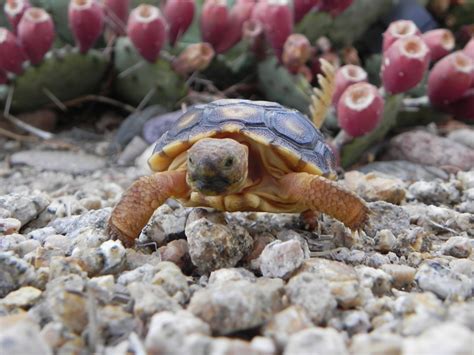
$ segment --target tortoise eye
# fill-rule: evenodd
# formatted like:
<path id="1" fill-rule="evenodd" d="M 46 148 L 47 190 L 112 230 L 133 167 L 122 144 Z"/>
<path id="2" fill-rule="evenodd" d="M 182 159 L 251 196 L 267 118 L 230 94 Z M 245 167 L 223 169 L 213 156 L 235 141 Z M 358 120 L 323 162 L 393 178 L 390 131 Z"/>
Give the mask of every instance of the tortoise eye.
<path id="1" fill-rule="evenodd" d="M 230 157 L 226 159 L 224 163 L 224 166 L 227 167 L 231 167 L 233 165 L 234 161 L 235 160 L 231 157 Z"/>

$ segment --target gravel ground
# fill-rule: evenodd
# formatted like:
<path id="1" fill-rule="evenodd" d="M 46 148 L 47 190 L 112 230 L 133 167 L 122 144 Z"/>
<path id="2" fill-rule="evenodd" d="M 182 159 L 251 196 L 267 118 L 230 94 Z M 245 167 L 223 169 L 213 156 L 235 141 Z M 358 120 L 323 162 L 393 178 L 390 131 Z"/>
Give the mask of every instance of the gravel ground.
<path id="1" fill-rule="evenodd" d="M 135 248 L 124 248 L 121 242 L 108 240 L 104 228 L 112 208 L 128 185 L 139 176 L 147 173 L 143 155 L 130 166 L 111 166 L 106 143 L 99 140 L 76 140 L 66 135 L 59 141 L 32 145 L 0 140 L 0 262 L 0 346 L 6 354 L 85 354 L 93 352 L 108 354 L 393 354 L 474 354 L 474 170 L 456 171 L 405 163 L 377 163 L 346 174 L 343 182 L 367 200 L 372 211 L 370 222 L 361 233 L 352 234 L 340 223 L 326 216 L 320 218 L 316 230 L 309 232 L 299 216 L 283 214 L 243 213 L 225 214 L 199 209 L 186 209 L 171 201 L 159 208 L 143 231 Z M 133 141 L 119 159 L 123 163 L 133 162 L 146 145 L 139 139 Z M 469 153 L 462 162 L 468 164 L 474 150 L 465 145 Z"/>

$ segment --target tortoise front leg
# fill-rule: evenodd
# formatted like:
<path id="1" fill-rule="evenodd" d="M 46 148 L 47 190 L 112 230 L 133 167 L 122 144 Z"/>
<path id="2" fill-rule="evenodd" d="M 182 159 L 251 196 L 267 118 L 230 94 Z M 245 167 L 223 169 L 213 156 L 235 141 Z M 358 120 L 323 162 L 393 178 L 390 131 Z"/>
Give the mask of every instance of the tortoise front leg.
<path id="1" fill-rule="evenodd" d="M 166 171 L 148 176 L 142 177 L 133 183 L 124 194 L 113 210 L 108 222 L 107 233 L 113 239 L 118 239 L 122 241 L 125 246 L 133 246 L 136 239 L 156 209 L 166 201 L 169 197 L 185 197 L 189 192 L 189 188 L 186 182 L 186 171 Z"/>
<path id="2" fill-rule="evenodd" d="M 333 181 L 320 176 L 313 175 L 306 173 L 289 173 L 281 179 L 281 191 L 292 201 L 299 201 L 309 209 L 322 212 L 339 220 L 352 230 L 359 230 L 368 219 L 369 209 L 364 201 L 354 193 Z"/>

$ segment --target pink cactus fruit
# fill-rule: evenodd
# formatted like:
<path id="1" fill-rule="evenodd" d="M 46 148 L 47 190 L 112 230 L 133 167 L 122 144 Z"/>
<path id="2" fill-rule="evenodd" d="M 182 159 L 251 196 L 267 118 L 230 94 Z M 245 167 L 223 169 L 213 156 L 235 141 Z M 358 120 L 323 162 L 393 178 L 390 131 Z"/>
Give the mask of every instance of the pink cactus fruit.
<path id="1" fill-rule="evenodd" d="M 69 23 L 71 29 L 74 35 L 76 43 L 78 46 L 81 53 L 86 53 L 94 44 L 102 33 L 104 18 L 104 14 L 102 6 L 94 0 L 71 0 L 68 11 Z"/>
<path id="2" fill-rule="evenodd" d="M 352 4 L 353 0 L 322 0 L 321 3 L 320 10 L 328 12 L 334 17 L 337 16 L 343 12 Z"/>
<path id="3" fill-rule="evenodd" d="M 450 104 L 446 107 L 446 111 L 451 113 L 457 118 L 462 118 L 474 121 L 474 87 L 468 90 L 462 97 L 462 98 Z"/>
<path id="4" fill-rule="evenodd" d="M 135 47 L 144 59 L 150 62 L 155 62 L 159 56 L 161 50 L 166 41 L 167 35 L 167 30 L 165 21 L 159 9 L 153 5 L 143 4 L 132 10 L 129 17 L 127 29 L 128 36 Z"/>
<path id="5" fill-rule="evenodd" d="M 437 61 L 443 57 L 447 55 L 454 49 L 455 45 L 455 39 L 453 34 L 450 30 L 446 29 L 435 29 L 423 33 L 422 38 L 430 50 L 430 55 L 432 62 Z"/>
<path id="6" fill-rule="evenodd" d="M 14 33 L 16 33 L 18 24 L 21 18 L 26 10 L 32 6 L 28 0 L 7 0 L 4 5 L 4 11 L 6 16 L 12 27 Z"/>
<path id="7" fill-rule="evenodd" d="M 420 83 L 429 65 L 430 56 L 430 52 L 428 47 L 420 37 L 415 35 L 399 39 L 384 53 L 381 72 L 381 76 L 385 89 L 392 94 L 397 94 L 411 89 Z"/>
<path id="8" fill-rule="evenodd" d="M 300 34 L 291 34 L 286 40 L 284 45 L 282 57 L 282 61 L 285 66 L 291 73 L 296 74 L 300 69 L 309 59 L 311 55 L 312 50 L 311 45 L 309 41 L 304 35 Z"/>
<path id="9" fill-rule="evenodd" d="M 195 0 L 167 0 L 165 5 L 163 9 L 163 13 L 166 20 L 169 26 L 168 37 L 169 35 L 169 41 L 171 45 L 174 45 L 177 40 L 185 33 L 191 24 L 194 16 L 195 10 Z"/>
<path id="10" fill-rule="evenodd" d="M 350 64 L 340 67 L 337 71 L 335 77 L 335 90 L 332 102 L 335 107 L 337 107 L 337 104 L 344 91 L 351 85 L 360 82 L 367 82 L 368 75 L 366 71 L 362 67 L 355 65 Z"/>
<path id="11" fill-rule="evenodd" d="M 15 35 L 9 31 L 5 28 L 0 28 L 0 70 L 7 72 L 12 72 L 16 74 L 20 74 L 23 70 L 22 68 L 22 64 L 26 59 L 25 53 L 21 47 L 19 42 Z"/>
<path id="12" fill-rule="evenodd" d="M 6 72 L 1 69 L 0 70 L 0 85 L 6 84 L 8 81 L 8 80 Z"/>
<path id="13" fill-rule="evenodd" d="M 200 28 L 203 41 L 211 44 L 214 49 L 220 44 L 223 34 L 225 34 L 228 28 L 229 18 L 229 12 L 227 6 L 226 0 L 205 0 L 200 19 Z"/>
<path id="14" fill-rule="evenodd" d="M 456 51 L 443 58 L 435 64 L 430 73 L 428 79 L 428 95 L 431 103 L 435 106 L 442 107 L 460 99 L 472 85 L 472 72 L 474 68 L 473 60 L 467 55 L 461 51 Z"/>
<path id="15" fill-rule="evenodd" d="M 293 13 L 289 6 L 288 0 L 267 0 L 264 9 L 265 13 L 260 16 L 265 18 L 263 23 L 265 35 L 267 39 L 274 51 L 276 56 L 281 59 L 284 45 L 286 40 L 293 31 Z"/>
<path id="16" fill-rule="evenodd" d="M 103 0 L 104 11 L 109 26 L 116 34 L 121 35 L 126 35 L 126 26 L 128 19 L 129 14 L 130 0 Z"/>
<path id="17" fill-rule="evenodd" d="M 250 20 L 245 21 L 242 28 L 242 32 L 243 40 L 247 42 L 249 47 L 254 54 L 259 58 L 263 58 L 264 54 L 264 39 L 263 26 L 260 22 L 253 19 L 248 19 Z"/>
<path id="18" fill-rule="evenodd" d="M 321 3 L 321 0 L 295 0 L 293 1 L 293 5 L 294 17 L 295 23 L 297 23 L 303 19 L 306 14 Z"/>
<path id="19" fill-rule="evenodd" d="M 206 43 L 194 43 L 187 46 L 173 62 L 172 66 L 173 66 L 174 71 L 181 75 L 186 75 L 192 73 L 196 71 L 201 71 L 207 68 L 211 62 L 215 54 L 214 50 L 210 44 Z"/>
<path id="20" fill-rule="evenodd" d="M 384 101 L 376 87 L 374 85 L 364 82 L 360 82 L 350 86 L 345 90 L 338 103 L 337 114 L 339 126 L 351 136 L 356 137 L 361 136 L 370 132 L 376 128 L 380 121 L 383 113 Z"/>
<path id="21" fill-rule="evenodd" d="M 383 35 L 383 53 L 396 41 L 401 38 L 415 35 L 419 35 L 421 33 L 416 25 L 413 21 L 407 20 L 398 20 L 391 23 Z"/>
<path id="22" fill-rule="evenodd" d="M 267 0 L 259 0 L 255 5 L 253 8 L 250 19 L 258 22 L 262 24 L 263 25 L 265 21 L 266 17 Z"/>
<path id="23" fill-rule="evenodd" d="M 236 44 L 242 39 L 243 24 L 250 18 L 253 8 L 255 5 L 255 0 L 237 0 L 234 5 L 231 9 L 229 13 L 229 21 L 227 27 L 226 33 L 222 35 L 219 43 L 216 47 L 216 52 L 222 53 L 233 47 Z"/>
<path id="24" fill-rule="evenodd" d="M 42 60 L 44 56 L 51 48 L 55 37 L 55 31 L 53 21 L 50 15 L 44 10 L 40 8 L 30 7 L 23 15 L 18 25 L 18 38 L 30 61 L 33 65 L 37 64 Z"/>
<path id="25" fill-rule="evenodd" d="M 463 50 L 465 54 L 467 54 L 474 62 L 474 36 L 466 45 Z M 472 82 L 471 86 L 474 87 L 474 70 L 472 73 Z"/>

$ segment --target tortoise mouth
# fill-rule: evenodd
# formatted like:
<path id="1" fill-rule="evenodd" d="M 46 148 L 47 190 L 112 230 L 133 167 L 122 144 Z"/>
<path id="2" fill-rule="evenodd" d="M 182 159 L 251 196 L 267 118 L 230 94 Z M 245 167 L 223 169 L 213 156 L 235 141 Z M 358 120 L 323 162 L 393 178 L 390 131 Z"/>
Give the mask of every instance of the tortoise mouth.
<path id="1" fill-rule="evenodd" d="M 215 176 L 206 178 L 194 179 L 190 176 L 190 184 L 194 190 L 208 196 L 212 196 L 226 194 L 236 182 L 232 182 L 224 176 L 217 175 Z"/>

